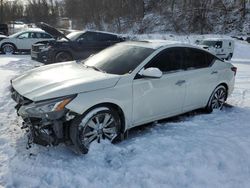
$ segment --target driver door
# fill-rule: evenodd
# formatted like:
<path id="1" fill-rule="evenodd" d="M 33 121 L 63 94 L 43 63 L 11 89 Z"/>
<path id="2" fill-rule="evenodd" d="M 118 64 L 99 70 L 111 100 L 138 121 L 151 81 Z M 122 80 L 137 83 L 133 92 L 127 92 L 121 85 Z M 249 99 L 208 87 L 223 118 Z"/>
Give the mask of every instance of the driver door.
<path id="1" fill-rule="evenodd" d="M 30 49 L 30 37 L 29 39 L 30 35 L 30 32 L 26 32 L 21 34 L 16 38 L 16 45 L 18 49 L 25 50 Z"/>
<path id="2" fill-rule="evenodd" d="M 175 115 L 182 113 L 182 109 L 186 92 L 186 82 L 184 78 L 182 67 L 182 48 L 171 48 L 163 51 L 150 61 L 144 68 L 148 68 L 153 67 L 159 68 L 163 73 L 162 78 L 151 78 L 136 76 L 133 82 L 133 124 L 138 125 L 152 121 Z"/>

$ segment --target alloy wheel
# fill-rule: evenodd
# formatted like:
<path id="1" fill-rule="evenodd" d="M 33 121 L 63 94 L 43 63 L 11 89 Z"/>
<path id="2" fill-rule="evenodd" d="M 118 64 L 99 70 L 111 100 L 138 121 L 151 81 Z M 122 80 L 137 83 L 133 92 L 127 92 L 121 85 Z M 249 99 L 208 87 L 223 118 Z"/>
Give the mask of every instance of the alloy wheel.
<path id="1" fill-rule="evenodd" d="M 14 53 L 14 49 L 13 45 L 9 44 L 5 44 L 3 47 L 3 52 L 6 54 L 13 54 Z"/>
<path id="2" fill-rule="evenodd" d="M 116 123 L 115 119 L 111 113 L 107 112 L 103 112 L 98 114 L 97 114 L 91 118 L 90 119 L 85 125 L 81 121 L 79 128 L 80 136 L 80 140 L 85 147 L 88 148 L 89 148 L 89 146 L 93 141 L 97 141 L 99 143 L 101 139 L 105 139 L 106 138 L 110 140 L 113 140 L 117 135 L 117 130 Z"/>
<path id="3" fill-rule="evenodd" d="M 224 87 L 220 87 L 222 88 L 218 88 L 218 90 L 216 90 L 212 98 L 211 103 L 211 108 L 214 109 L 222 109 L 223 106 L 225 102 L 226 98 L 226 91 Z"/>

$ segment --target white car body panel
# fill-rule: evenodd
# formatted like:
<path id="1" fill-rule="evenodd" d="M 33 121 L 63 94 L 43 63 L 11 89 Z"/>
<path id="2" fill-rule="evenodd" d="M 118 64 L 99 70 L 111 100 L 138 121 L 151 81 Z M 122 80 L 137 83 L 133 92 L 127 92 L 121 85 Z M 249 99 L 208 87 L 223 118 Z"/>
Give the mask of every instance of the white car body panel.
<path id="1" fill-rule="evenodd" d="M 154 78 L 136 79 L 133 82 L 133 122 L 136 126 L 143 123 L 149 121 L 168 115 L 179 113 L 182 111 L 182 107 L 184 100 L 186 88 L 186 84 L 180 85 L 176 85 L 177 82 L 183 78 L 180 71 L 175 73 L 168 73 L 164 74 L 161 78 L 157 79 Z"/>
<path id="2" fill-rule="evenodd" d="M 183 74 L 184 78 L 185 81 L 186 79 L 186 92 L 185 101 L 183 107 L 183 111 L 185 112 L 196 108 L 200 108 L 201 106 L 205 106 L 212 92 L 218 84 L 218 76 L 217 74 L 213 74 L 213 68 L 211 67 L 207 67 L 209 68 L 204 68 L 185 71 Z M 203 85 L 205 81 L 206 85 Z"/>
<path id="3" fill-rule="evenodd" d="M 196 47 L 185 44 L 176 44 L 168 43 L 164 46 L 159 48 L 147 58 L 133 71 L 129 74 L 121 75 L 106 74 L 89 68 L 84 68 L 83 65 L 72 62 L 44 66 L 30 71 L 12 81 L 13 88 L 19 93 L 25 97 L 34 101 L 38 101 L 73 94 L 78 94 L 66 107 L 68 109 L 79 114 L 82 114 L 94 106 L 106 103 L 110 103 L 118 106 L 123 112 L 125 119 L 125 130 L 138 125 L 180 114 L 184 112 L 200 108 L 205 107 L 214 89 L 222 83 L 228 85 L 228 93 L 231 94 L 234 86 L 234 72 L 231 70 L 232 64 L 216 60 L 211 67 L 203 68 L 192 70 L 182 70 L 170 73 L 166 73 L 160 78 L 149 78 L 133 79 L 141 70 L 156 54 L 165 49 L 173 47 Z M 186 81 L 178 85 L 178 81 Z"/>

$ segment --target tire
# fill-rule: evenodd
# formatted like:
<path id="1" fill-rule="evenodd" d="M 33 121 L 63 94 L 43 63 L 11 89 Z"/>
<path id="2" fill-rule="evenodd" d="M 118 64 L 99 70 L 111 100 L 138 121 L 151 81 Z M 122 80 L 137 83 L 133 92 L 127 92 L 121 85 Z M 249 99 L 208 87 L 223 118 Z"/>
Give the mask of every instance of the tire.
<path id="1" fill-rule="evenodd" d="M 106 138 L 112 142 L 114 140 L 119 136 L 120 136 L 121 128 L 121 120 L 118 113 L 114 110 L 112 108 L 106 107 L 99 107 L 90 111 L 83 115 L 77 117 L 73 120 L 71 125 L 70 128 L 70 138 L 74 146 L 74 151 L 79 154 L 87 154 L 89 150 L 90 144 L 96 140 L 99 144 L 102 139 L 106 139 Z"/>
<path id="2" fill-rule="evenodd" d="M 226 59 L 228 61 L 230 61 L 233 55 L 230 53 Z"/>
<path id="3" fill-rule="evenodd" d="M 72 57 L 69 53 L 65 52 L 61 52 L 57 53 L 57 54 L 55 58 L 56 62 L 62 62 L 71 61 L 72 59 Z"/>
<path id="4" fill-rule="evenodd" d="M 222 109 L 227 98 L 227 90 L 224 85 L 219 85 L 213 92 L 210 97 L 210 98 L 206 107 L 206 111 L 209 113 L 213 112 L 213 110 L 217 109 L 221 110 Z"/>
<path id="5" fill-rule="evenodd" d="M 2 45 L 2 48 L 1 49 L 4 54 L 13 54 L 16 50 L 15 46 L 12 44 L 7 43 L 7 44 Z"/>

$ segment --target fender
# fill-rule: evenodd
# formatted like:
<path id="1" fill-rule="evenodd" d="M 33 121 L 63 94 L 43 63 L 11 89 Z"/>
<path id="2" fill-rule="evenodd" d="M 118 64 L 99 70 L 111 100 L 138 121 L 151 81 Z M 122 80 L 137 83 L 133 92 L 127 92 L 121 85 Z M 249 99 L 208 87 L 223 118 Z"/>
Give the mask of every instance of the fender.
<path id="1" fill-rule="evenodd" d="M 92 107 L 103 103 L 110 103 L 119 106 L 122 111 L 124 115 L 125 121 L 125 129 L 127 129 L 132 126 L 131 125 L 132 115 L 132 86 L 128 87 L 129 86 L 122 86 L 120 87 L 110 88 L 102 90 L 99 90 L 88 92 L 78 94 L 76 98 L 69 103 L 66 107 L 69 110 L 79 114 L 82 114 L 88 110 Z"/>

